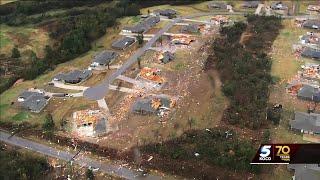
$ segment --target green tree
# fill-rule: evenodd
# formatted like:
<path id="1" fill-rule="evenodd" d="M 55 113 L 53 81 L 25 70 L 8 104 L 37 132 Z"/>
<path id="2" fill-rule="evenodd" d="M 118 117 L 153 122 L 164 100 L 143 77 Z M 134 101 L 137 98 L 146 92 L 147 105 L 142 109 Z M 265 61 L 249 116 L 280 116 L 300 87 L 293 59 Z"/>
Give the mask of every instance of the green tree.
<path id="1" fill-rule="evenodd" d="M 12 53 L 11 57 L 13 58 L 17 58 L 21 57 L 20 52 L 17 47 L 16 45 L 12 50 Z"/>
<path id="2" fill-rule="evenodd" d="M 94 179 L 94 175 L 92 169 L 90 169 L 88 168 L 86 172 L 86 178 L 89 180 L 93 180 Z"/>
<path id="3" fill-rule="evenodd" d="M 54 129 L 54 125 L 55 127 L 54 123 L 53 118 L 51 114 L 47 114 L 45 118 L 45 121 L 43 125 L 43 130 L 45 130 L 47 132 L 52 132 Z"/>
<path id="4" fill-rule="evenodd" d="M 143 33 L 139 33 L 136 38 L 137 38 L 137 39 L 139 46 L 142 46 L 144 39 Z"/>

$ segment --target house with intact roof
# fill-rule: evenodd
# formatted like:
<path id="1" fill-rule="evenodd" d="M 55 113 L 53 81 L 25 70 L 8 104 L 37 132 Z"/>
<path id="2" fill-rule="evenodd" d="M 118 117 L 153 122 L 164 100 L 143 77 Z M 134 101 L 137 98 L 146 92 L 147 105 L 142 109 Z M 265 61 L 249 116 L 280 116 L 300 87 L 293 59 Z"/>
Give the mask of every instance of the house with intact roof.
<path id="1" fill-rule="evenodd" d="M 295 112 L 295 115 L 294 120 L 290 121 L 290 125 L 291 129 L 302 133 L 311 134 L 316 134 L 320 135 L 320 114 L 312 113 L 299 112 Z"/>
<path id="2" fill-rule="evenodd" d="M 319 87 L 314 86 L 312 85 L 304 84 L 299 90 L 297 96 L 299 98 L 305 100 L 313 101 L 318 102 L 320 102 L 320 94 Z"/>
<path id="3" fill-rule="evenodd" d="M 143 33 L 147 31 L 152 27 L 154 27 L 159 21 L 160 23 L 160 17 L 158 16 L 151 16 L 143 20 L 137 24 L 133 26 L 128 27 L 124 27 L 122 30 L 123 32 L 132 33 Z"/>
<path id="4" fill-rule="evenodd" d="M 86 80 L 87 79 L 92 75 L 92 72 L 93 71 L 85 69 L 87 70 L 75 70 L 68 73 L 61 73 L 57 75 L 52 79 L 55 81 L 60 81 L 65 83 L 76 84 Z"/>
<path id="5" fill-rule="evenodd" d="M 135 38 L 128 37 L 124 37 L 122 38 L 117 40 L 112 43 L 112 48 L 120 50 L 123 50 L 127 48 L 132 45 L 136 41 Z"/>
<path id="6" fill-rule="evenodd" d="M 93 67 L 101 66 L 105 66 L 111 64 L 119 55 L 118 53 L 113 51 L 106 50 L 101 52 L 98 55 L 94 56 L 94 57 L 90 66 Z"/>
<path id="7" fill-rule="evenodd" d="M 43 92 L 27 91 L 23 91 L 18 97 L 18 101 L 20 104 L 22 108 L 35 113 L 40 113 L 48 103 L 48 102 L 50 98 L 47 96 L 45 96 Z"/>
<path id="8" fill-rule="evenodd" d="M 176 15 L 177 13 L 175 10 L 171 9 L 157 9 L 152 12 L 156 15 L 167 16 L 168 18 L 172 18 L 171 17 Z"/>

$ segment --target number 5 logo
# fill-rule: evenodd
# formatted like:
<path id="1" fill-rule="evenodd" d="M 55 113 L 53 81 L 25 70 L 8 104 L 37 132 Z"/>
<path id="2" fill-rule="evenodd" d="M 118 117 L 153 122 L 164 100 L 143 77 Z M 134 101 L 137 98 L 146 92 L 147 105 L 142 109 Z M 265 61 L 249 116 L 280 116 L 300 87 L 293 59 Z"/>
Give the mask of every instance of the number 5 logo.
<path id="1" fill-rule="evenodd" d="M 265 145 L 261 147 L 260 152 L 260 157 L 268 157 L 270 155 L 271 151 L 270 152 L 271 145 Z"/>

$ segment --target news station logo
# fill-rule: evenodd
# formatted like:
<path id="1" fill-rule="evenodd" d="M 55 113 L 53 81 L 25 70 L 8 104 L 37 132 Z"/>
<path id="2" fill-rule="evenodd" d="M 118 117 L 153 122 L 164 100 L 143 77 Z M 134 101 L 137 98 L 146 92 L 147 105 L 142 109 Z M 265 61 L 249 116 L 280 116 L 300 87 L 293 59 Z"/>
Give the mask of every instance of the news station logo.
<path id="1" fill-rule="evenodd" d="M 270 155 L 271 155 L 271 147 L 273 146 L 269 145 L 263 145 L 262 147 L 261 145 L 260 152 L 259 156 L 260 154 L 259 160 L 262 161 L 271 161 L 272 159 Z"/>
<path id="2" fill-rule="evenodd" d="M 290 159 L 290 147 L 286 145 L 276 145 L 275 148 L 277 149 L 276 153 L 277 151 L 276 156 L 277 156 L 283 161 L 288 161 L 289 163 Z"/>
<path id="3" fill-rule="evenodd" d="M 252 161 L 251 164 L 320 164 L 320 144 L 262 144 L 257 150 L 257 152 Z"/>

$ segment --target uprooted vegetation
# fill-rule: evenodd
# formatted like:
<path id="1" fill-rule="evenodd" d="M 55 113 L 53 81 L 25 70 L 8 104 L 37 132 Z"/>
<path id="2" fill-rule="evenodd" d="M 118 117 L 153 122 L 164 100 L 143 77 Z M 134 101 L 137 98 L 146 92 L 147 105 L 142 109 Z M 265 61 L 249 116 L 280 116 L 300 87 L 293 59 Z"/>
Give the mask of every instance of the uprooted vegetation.
<path id="1" fill-rule="evenodd" d="M 222 89 L 224 93 L 230 100 L 230 105 L 224 114 L 224 118 L 231 124 L 237 124 L 254 129 L 260 128 L 264 123 L 269 93 L 269 87 L 272 82 L 272 78 L 270 74 L 271 65 L 271 61 L 267 54 L 281 27 L 281 19 L 273 16 L 268 17 L 262 16 L 248 16 L 248 24 L 238 23 L 231 27 L 224 27 L 221 31 L 222 37 L 216 40 L 213 45 L 214 54 L 210 55 L 207 61 L 206 68 L 210 69 L 214 64 L 220 73 L 224 85 Z M 239 43 L 241 36 L 245 31 L 252 36 L 245 41 Z"/>
<path id="2" fill-rule="evenodd" d="M 225 173 L 224 170 L 218 171 L 215 168 L 221 167 L 242 172 L 247 172 L 260 173 L 260 167 L 250 165 L 250 162 L 255 153 L 255 149 L 249 141 L 239 139 L 234 132 L 226 132 L 226 129 L 217 129 L 195 130 L 188 131 L 178 138 L 161 143 L 149 144 L 141 148 L 142 154 L 147 155 L 153 155 L 155 160 L 149 162 L 145 161 L 144 166 L 153 168 L 187 177 L 199 179 L 207 179 L 211 177 L 219 177 L 223 179 L 232 179 L 232 173 Z"/>

